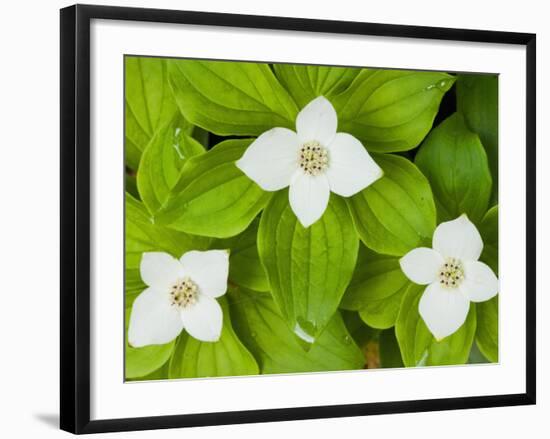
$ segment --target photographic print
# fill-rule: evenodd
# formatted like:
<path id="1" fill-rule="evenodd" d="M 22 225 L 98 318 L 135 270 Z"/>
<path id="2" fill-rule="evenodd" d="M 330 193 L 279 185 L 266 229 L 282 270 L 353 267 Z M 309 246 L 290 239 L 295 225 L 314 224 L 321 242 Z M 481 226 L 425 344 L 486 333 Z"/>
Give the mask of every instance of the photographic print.
<path id="1" fill-rule="evenodd" d="M 498 78 L 495 74 L 308 65 L 129 56 L 125 56 L 125 335 L 125 380 L 131 381 L 463 365 L 498 362 Z"/>

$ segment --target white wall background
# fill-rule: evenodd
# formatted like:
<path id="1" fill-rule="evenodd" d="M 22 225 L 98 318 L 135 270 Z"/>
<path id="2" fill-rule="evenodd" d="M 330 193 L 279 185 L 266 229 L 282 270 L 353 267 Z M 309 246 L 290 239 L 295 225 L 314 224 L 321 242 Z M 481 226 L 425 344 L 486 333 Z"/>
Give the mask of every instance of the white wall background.
<path id="1" fill-rule="evenodd" d="M 58 0 L 28 0 L 3 4 L 0 20 L 0 355 L 0 434 L 4 437 L 60 437 L 66 434 L 57 430 L 58 408 L 58 375 L 59 199 L 58 104 L 59 88 L 58 9 L 71 3 Z M 333 2 L 282 0 L 261 2 L 252 0 L 220 0 L 94 1 L 90 3 L 316 18 L 529 32 L 537 33 L 538 43 L 538 225 L 538 371 L 538 406 L 307 421 L 103 435 L 104 437 L 211 438 L 220 436 L 246 438 L 297 437 L 328 438 L 359 435 L 373 439 L 403 437 L 429 439 L 440 439 L 496 437 L 545 437 L 549 434 L 550 382 L 548 378 L 550 325 L 544 320 L 549 301 L 545 296 L 550 284 L 542 275 L 547 271 L 550 257 L 542 251 L 550 242 L 544 224 L 550 220 L 550 209 L 544 205 L 550 183 L 550 153 L 542 148 L 549 140 L 548 120 L 550 113 L 543 101 L 550 98 L 550 89 L 544 79 L 550 75 L 550 34 L 544 2 L 529 0 L 518 2 L 463 0 L 452 2 L 425 0 L 391 0 L 375 2 L 344 0 Z"/>

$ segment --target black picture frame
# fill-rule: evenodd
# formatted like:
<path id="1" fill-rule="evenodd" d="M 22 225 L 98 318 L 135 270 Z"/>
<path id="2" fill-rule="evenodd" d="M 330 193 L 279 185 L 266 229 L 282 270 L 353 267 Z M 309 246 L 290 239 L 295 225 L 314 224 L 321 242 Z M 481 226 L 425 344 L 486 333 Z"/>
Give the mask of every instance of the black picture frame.
<path id="1" fill-rule="evenodd" d="M 60 33 L 61 129 L 61 276 L 60 425 L 62 429 L 74 433 L 89 433 L 293 420 L 414 412 L 536 404 L 536 324 L 535 320 L 536 238 L 536 188 L 535 184 L 536 140 L 536 38 L 535 34 L 320 20 L 120 7 L 77 5 L 61 9 Z M 527 153 L 526 232 L 526 323 L 526 392 L 515 394 L 390 402 L 209 413 L 117 419 L 90 420 L 90 132 L 90 23 L 92 19 L 121 20 L 299 31 L 472 42 L 512 44 L 526 46 L 526 139 Z"/>

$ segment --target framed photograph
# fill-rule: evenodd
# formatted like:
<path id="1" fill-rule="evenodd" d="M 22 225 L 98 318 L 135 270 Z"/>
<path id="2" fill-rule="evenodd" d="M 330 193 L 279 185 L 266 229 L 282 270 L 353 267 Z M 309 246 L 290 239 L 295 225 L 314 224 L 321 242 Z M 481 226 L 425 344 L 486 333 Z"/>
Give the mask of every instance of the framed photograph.
<path id="1" fill-rule="evenodd" d="M 194 12 L 77 5 L 61 10 L 61 428 L 74 433 L 86 433 L 535 404 L 535 34 Z"/>

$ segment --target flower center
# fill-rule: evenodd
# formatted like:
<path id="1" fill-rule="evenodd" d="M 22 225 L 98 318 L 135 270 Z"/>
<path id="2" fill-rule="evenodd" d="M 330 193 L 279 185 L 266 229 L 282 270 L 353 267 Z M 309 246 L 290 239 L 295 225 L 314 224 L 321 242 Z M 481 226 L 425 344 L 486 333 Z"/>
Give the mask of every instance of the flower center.
<path id="1" fill-rule="evenodd" d="M 439 272 L 439 281 L 441 286 L 448 288 L 455 288 L 460 285 L 464 278 L 464 271 L 462 263 L 459 259 L 455 258 L 447 258 L 444 265 L 441 268 Z"/>
<path id="2" fill-rule="evenodd" d="M 198 294 L 199 290 L 198 285 L 192 280 L 188 277 L 179 280 L 171 287 L 170 292 L 171 306 L 177 306 L 181 308 L 185 308 L 194 305 L 197 301 Z"/>
<path id="3" fill-rule="evenodd" d="M 328 166 L 328 151 L 317 141 L 310 141 L 303 144 L 300 149 L 299 156 L 299 164 L 301 169 L 306 173 L 314 176 L 319 175 L 325 171 Z"/>

